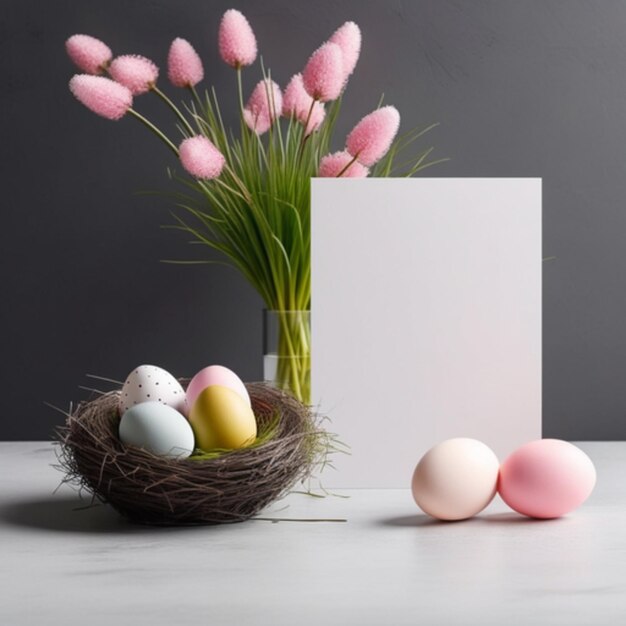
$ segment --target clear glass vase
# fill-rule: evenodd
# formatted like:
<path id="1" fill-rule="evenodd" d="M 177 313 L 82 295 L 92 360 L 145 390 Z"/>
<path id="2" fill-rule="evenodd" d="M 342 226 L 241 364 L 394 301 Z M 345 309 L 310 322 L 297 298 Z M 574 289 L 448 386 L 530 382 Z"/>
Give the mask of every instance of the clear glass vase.
<path id="1" fill-rule="evenodd" d="M 263 309 L 263 326 L 264 380 L 292 393 L 297 399 L 306 404 L 310 404 L 311 326 L 310 310 L 291 311 L 269 310 Z"/>

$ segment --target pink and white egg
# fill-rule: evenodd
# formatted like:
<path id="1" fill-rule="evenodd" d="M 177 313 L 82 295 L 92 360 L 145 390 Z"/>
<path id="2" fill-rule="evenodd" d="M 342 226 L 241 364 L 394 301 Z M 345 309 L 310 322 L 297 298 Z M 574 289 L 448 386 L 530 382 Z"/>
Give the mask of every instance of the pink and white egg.
<path id="1" fill-rule="evenodd" d="M 444 441 L 430 449 L 417 464 L 412 479 L 412 491 L 415 502 L 426 513 L 440 520 L 458 520 L 470 518 L 483 510 L 498 493 L 507 505 L 520 514 L 539 519 L 558 518 L 576 509 L 590 496 L 596 481 L 596 472 L 592 461 L 581 449 L 566 441 L 551 439 L 536 440 L 519 447 L 501 465 L 492 450 L 481 442 L 473 439 L 459 438 Z"/>
<path id="2" fill-rule="evenodd" d="M 424 512 L 438 519 L 451 521 L 465 519 L 474 516 L 486 507 L 492 500 L 496 493 L 499 467 L 498 459 L 490 448 L 478 440 L 467 438 L 455 438 L 444 441 L 430 449 L 422 458 L 415 469 L 412 480 L 412 490 L 415 501 Z"/>

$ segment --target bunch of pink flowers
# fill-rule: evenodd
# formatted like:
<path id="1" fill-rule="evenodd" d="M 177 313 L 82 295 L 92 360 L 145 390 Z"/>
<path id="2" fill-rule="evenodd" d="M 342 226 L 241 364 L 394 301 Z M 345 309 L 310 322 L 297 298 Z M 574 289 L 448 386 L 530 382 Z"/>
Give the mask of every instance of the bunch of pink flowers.
<path id="1" fill-rule="evenodd" d="M 369 176 L 409 176 L 439 161 L 425 162 L 432 148 L 409 160 L 397 161 L 406 148 L 427 130 L 416 129 L 396 140 L 401 117 L 394 106 L 381 106 L 361 119 L 345 138 L 341 150 L 332 153 L 333 133 L 344 93 L 361 53 L 361 31 L 354 22 L 345 22 L 310 57 L 301 70 L 290 78 L 283 90 L 263 68 L 262 76 L 245 100 L 241 75 L 258 59 L 257 37 L 241 12 L 231 9 L 220 20 L 217 41 L 221 59 L 236 72 L 240 133 L 238 137 L 224 126 L 215 90 L 196 90 L 206 74 L 201 59 L 191 43 L 179 37 L 172 42 L 167 59 L 167 77 L 173 86 L 186 91 L 191 96 L 181 107 L 162 91 L 157 64 L 141 55 L 115 56 L 104 42 L 86 35 L 73 35 L 66 44 L 69 57 L 84 72 L 70 79 L 70 89 L 79 101 L 96 113 L 113 121 L 130 115 L 148 127 L 174 153 L 191 179 L 174 174 L 172 178 L 182 187 L 171 194 L 178 199 L 171 227 L 188 236 L 192 242 L 219 252 L 249 281 L 263 299 L 266 309 L 277 314 L 278 332 L 274 383 L 293 392 L 302 402 L 310 402 L 310 317 L 291 313 L 311 311 L 311 177 L 363 178 Z M 135 99 L 148 97 L 157 96 L 174 114 L 183 140 L 175 142 L 134 107 Z M 183 262 L 207 262 L 195 259 Z"/>
<path id="2" fill-rule="evenodd" d="M 87 35 L 74 35 L 66 41 L 66 49 L 70 58 L 83 73 L 73 76 L 69 84 L 70 90 L 79 101 L 92 111 L 110 120 L 118 120 L 128 114 L 137 118 L 159 136 L 178 157 L 184 169 L 192 176 L 201 180 L 216 179 L 229 166 L 227 158 L 206 135 L 195 129 L 168 96 L 158 87 L 159 69 L 153 61 L 141 55 L 125 55 L 114 57 L 110 48 L 100 40 Z M 303 126 L 305 139 L 319 131 L 326 118 L 326 103 L 337 100 L 343 92 L 359 58 L 361 45 L 361 31 L 354 22 L 346 22 L 312 54 L 302 71 L 291 78 L 284 91 L 267 75 L 255 86 L 245 106 L 240 96 L 241 116 L 250 131 L 260 136 L 270 130 L 282 116 L 294 120 Z M 387 153 L 398 131 L 400 119 L 397 109 L 392 106 L 384 106 L 365 116 L 347 136 L 344 149 L 321 157 L 316 174 L 321 177 L 367 177 L 370 168 Z M 246 18 L 238 10 L 230 9 L 223 15 L 219 28 L 218 42 L 221 59 L 237 71 L 239 80 L 241 69 L 254 63 L 258 54 L 256 37 Z M 183 38 L 176 38 L 171 44 L 167 60 L 167 77 L 174 87 L 190 90 L 197 102 L 201 102 L 195 86 L 204 79 L 204 69 L 201 59 L 191 44 Z M 156 94 L 173 110 L 182 126 L 185 137 L 177 146 L 134 108 L 134 99 L 148 92 Z"/>

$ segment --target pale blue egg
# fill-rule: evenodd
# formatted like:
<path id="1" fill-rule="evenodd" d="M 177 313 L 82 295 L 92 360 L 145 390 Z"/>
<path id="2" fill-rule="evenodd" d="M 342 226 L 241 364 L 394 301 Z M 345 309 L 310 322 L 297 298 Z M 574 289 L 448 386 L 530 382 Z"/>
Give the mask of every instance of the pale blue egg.
<path id="1" fill-rule="evenodd" d="M 182 414 L 171 407 L 156 401 L 150 401 L 135 405 L 124 412 L 119 425 L 119 437 L 124 444 L 143 448 L 159 456 L 182 459 L 190 456 L 194 448 L 194 433 L 188 421 Z"/>

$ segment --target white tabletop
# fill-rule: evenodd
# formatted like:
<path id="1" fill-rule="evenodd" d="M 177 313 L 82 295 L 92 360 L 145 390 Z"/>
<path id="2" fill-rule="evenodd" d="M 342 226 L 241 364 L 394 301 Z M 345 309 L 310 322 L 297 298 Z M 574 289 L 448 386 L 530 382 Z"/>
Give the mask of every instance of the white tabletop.
<path id="1" fill-rule="evenodd" d="M 267 517 L 298 519 L 344 519 L 348 521 L 250 521 L 235 525 L 162 529 L 127 524 L 106 506 L 75 511 L 82 503 L 67 486 L 52 494 L 62 475 L 50 466 L 55 460 L 50 443 L 0 443 L 0 625 L 5 626 L 40 625 L 142 626 L 201 624 L 290 626 L 323 625 L 437 625 L 614 625 L 626 623 L 626 443 L 580 443 L 596 464 L 599 482 L 590 500 L 577 511 L 558 521 L 533 521 L 509 512 L 499 499 L 472 521 L 440 524 L 419 513 L 408 490 L 353 490 L 347 498 L 292 495 L 261 515 Z"/>

